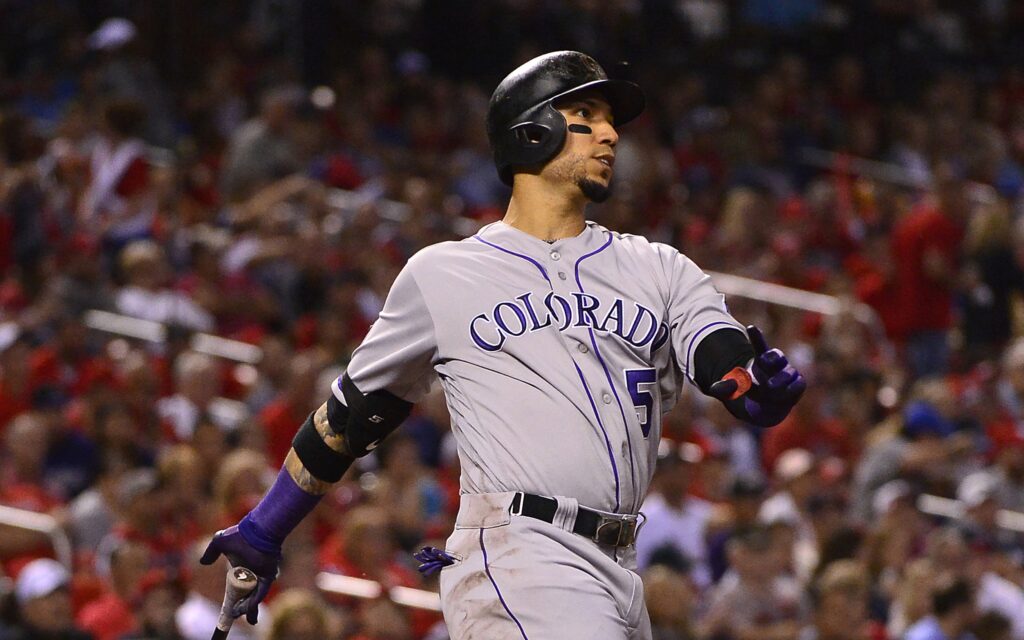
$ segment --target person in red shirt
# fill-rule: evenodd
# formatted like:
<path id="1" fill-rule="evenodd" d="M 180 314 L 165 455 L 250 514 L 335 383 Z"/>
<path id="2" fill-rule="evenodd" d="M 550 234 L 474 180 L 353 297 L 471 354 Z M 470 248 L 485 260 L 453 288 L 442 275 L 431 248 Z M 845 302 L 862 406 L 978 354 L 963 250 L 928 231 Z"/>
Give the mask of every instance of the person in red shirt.
<path id="1" fill-rule="evenodd" d="M 137 627 L 136 619 L 133 610 L 140 594 L 141 582 L 149 568 L 150 560 L 149 550 L 142 544 L 125 541 L 113 550 L 110 559 L 110 572 L 108 590 L 103 595 L 84 606 L 76 617 L 78 625 L 83 629 L 92 633 L 97 640 L 117 640 Z"/>
<path id="2" fill-rule="evenodd" d="M 5 434 L 3 449 L 0 453 L 0 505 L 46 514 L 62 504 L 55 494 L 44 487 L 44 460 L 49 442 L 49 425 L 38 414 L 24 413 L 13 419 Z M 45 535 L 23 529 L 11 528 L 0 525 L 0 569 L 8 573 L 26 561 L 48 555 L 50 545 Z"/>
<path id="3" fill-rule="evenodd" d="M 945 335 L 953 324 L 953 297 L 958 258 L 963 233 L 962 222 L 966 216 L 968 207 L 962 182 L 949 167 L 941 165 L 935 169 L 934 197 L 926 199 L 896 223 L 892 233 L 892 250 L 896 272 L 896 302 L 899 309 L 899 321 L 894 338 L 904 344 L 912 376 L 942 375 L 946 370 L 949 353 Z"/>
<path id="4" fill-rule="evenodd" d="M 7 426 L 15 417 L 31 408 L 31 373 L 29 362 L 31 346 L 17 327 L 13 324 L 0 331 L 0 436 L 4 433 Z"/>
<path id="5" fill-rule="evenodd" d="M 282 465 L 295 435 L 295 424 L 301 423 L 317 408 L 319 400 L 317 381 L 319 367 L 310 355 L 303 353 L 295 356 L 291 362 L 288 380 L 282 392 L 259 413 L 259 422 L 264 428 L 268 457 L 273 465 Z"/>
<path id="6" fill-rule="evenodd" d="M 147 116 L 146 105 L 132 99 L 112 99 L 103 108 L 103 135 L 94 147 L 90 161 L 90 182 L 80 205 L 80 217 L 85 224 L 102 230 L 106 239 L 119 246 L 129 239 L 145 235 L 149 232 L 156 212 L 157 205 L 145 143 L 139 136 Z"/>
<path id="7" fill-rule="evenodd" d="M 813 387 L 808 390 L 803 400 L 785 420 L 774 428 L 764 431 L 762 442 L 762 456 L 766 469 L 774 469 L 778 457 L 784 452 L 791 449 L 803 449 L 815 454 L 816 459 L 823 459 L 830 456 L 836 456 L 848 462 L 853 460 L 857 447 L 850 434 L 838 419 L 822 417 L 822 401 L 825 391 L 820 387 Z"/>

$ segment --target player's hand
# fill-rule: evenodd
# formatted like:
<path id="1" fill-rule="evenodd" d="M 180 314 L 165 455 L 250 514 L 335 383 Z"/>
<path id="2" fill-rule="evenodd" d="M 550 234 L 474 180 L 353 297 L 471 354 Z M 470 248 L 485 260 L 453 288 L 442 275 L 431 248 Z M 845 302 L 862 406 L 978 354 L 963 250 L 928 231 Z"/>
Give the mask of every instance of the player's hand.
<path id="1" fill-rule="evenodd" d="M 747 326 L 747 333 L 754 350 L 755 356 L 745 377 L 742 371 L 730 374 L 712 385 L 709 391 L 711 395 L 723 401 L 742 397 L 751 423 L 763 427 L 771 427 L 782 421 L 804 393 L 807 381 L 789 362 L 780 349 L 769 349 L 763 335 L 756 326 Z"/>
<path id="2" fill-rule="evenodd" d="M 246 541 L 236 525 L 217 532 L 212 539 L 200 560 L 202 564 L 211 565 L 223 554 L 232 566 L 242 566 L 251 570 L 257 577 L 257 587 L 249 595 L 235 603 L 232 614 L 235 618 L 245 613 L 247 621 L 251 624 L 257 624 L 258 605 L 266 596 L 272 583 L 277 578 L 281 557 L 280 553 L 272 554 L 261 551 Z"/>

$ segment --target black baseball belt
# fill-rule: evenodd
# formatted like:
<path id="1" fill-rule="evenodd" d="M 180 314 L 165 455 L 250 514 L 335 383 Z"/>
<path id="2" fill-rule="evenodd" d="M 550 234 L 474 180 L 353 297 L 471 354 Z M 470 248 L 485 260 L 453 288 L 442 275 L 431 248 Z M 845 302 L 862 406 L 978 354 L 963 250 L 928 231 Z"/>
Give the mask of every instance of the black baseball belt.
<path id="1" fill-rule="evenodd" d="M 628 547 L 634 545 L 639 527 L 637 515 L 623 514 L 608 515 L 580 506 L 571 532 L 602 544 L 619 547 Z M 509 510 L 512 515 L 521 515 L 552 523 L 554 519 L 558 505 L 555 499 L 519 492 L 514 495 Z"/>

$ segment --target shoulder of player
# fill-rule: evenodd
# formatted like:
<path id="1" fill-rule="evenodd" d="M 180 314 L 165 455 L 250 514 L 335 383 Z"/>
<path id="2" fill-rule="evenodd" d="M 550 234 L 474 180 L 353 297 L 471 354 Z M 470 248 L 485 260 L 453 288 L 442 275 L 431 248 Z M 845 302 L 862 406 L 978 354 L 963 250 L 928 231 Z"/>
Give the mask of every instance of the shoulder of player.
<path id="1" fill-rule="evenodd" d="M 665 243 L 653 241 L 641 235 L 618 232 L 609 230 L 598 224 L 591 222 L 589 224 L 595 229 L 612 236 L 614 240 L 614 245 L 618 250 L 630 252 L 642 257 L 645 256 L 663 261 L 669 261 L 682 255 L 679 250 Z"/>
<path id="2" fill-rule="evenodd" d="M 486 250 L 486 246 L 470 237 L 459 241 L 446 241 L 427 246 L 416 252 L 407 262 L 405 268 L 415 273 L 419 273 L 452 265 L 453 261 L 461 257 L 475 254 Z"/>

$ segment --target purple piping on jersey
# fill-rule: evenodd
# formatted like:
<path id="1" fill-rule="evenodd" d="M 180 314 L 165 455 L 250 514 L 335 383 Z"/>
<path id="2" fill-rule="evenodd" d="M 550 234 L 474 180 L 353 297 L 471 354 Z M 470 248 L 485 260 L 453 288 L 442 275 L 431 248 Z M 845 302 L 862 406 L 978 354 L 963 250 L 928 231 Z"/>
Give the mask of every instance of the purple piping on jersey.
<path id="1" fill-rule="evenodd" d="M 531 263 L 538 268 L 542 275 L 549 284 L 550 286 L 551 282 L 545 269 L 538 261 L 530 257 L 507 249 L 484 239 L 478 235 L 474 235 L 473 238 L 489 246 L 511 255 L 521 258 Z"/>
<path id="2" fill-rule="evenodd" d="M 600 428 L 604 436 L 615 480 L 615 491 L 616 499 L 614 511 L 617 512 L 620 505 L 620 491 L 618 471 L 608 435 L 602 421 L 595 402 L 582 372 L 577 364 L 573 362 L 575 368 L 579 376 L 591 405 Z"/>
<path id="3" fill-rule="evenodd" d="M 620 486 L 617 467 L 608 435 L 582 372 L 574 362 L 575 366 L 605 439 L 615 478 L 616 502 L 614 511 L 618 511 L 620 504 Z M 551 282 L 545 269 L 539 262 L 528 256 L 507 249 L 484 239 L 478 235 L 474 235 L 473 238 L 487 245 L 503 252 L 523 259 L 535 265 L 551 287 Z M 602 251 L 610 245 L 612 240 L 612 234 L 609 233 L 609 237 L 606 243 L 596 250 L 581 257 L 576 264 L 576 271 L 577 283 L 579 283 L 579 263 L 586 258 Z M 627 431 L 627 440 L 629 444 L 630 454 L 631 476 L 635 473 L 633 469 L 632 448 Z M 589 333 L 596 352 L 597 350 L 592 328 Z M 619 401 L 620 411 L 622 411 L 622 405 Z M 611 385 L 614 394 L 615 390 L 614 385 Z M 605 373 L 609 374 L 606 366 Z M 605 365 L 601 360 L 602 368 Z M 617 392 L 615 396 L 618 402 Z"/>
<path id="4" fill-rule="evenodd" d="M 612 391 L 620 410 L 628 446 L 631 484 L 635 494 L 637 486 L 636 476 L 630 432 L 624 409 L 609 371 L 597 344 L 593 328 L 589 328 L 588 331 L 592 347 L 605 374 L 608 384 Z M 580 265 L 586 259 L 601 252 L 611 244 L 614 236 L 609 232 L 607 241 L 596 250 L 584 255 L 577 260 L 575 266 L 575 278 L 581 293 L 585 293 L 580 276 Z M 633 510 L 637 509 L 635 502 L 639 496 L 634 496 Z M 618 500 L 616 510 L 618 510 Z"/>
<path id="5" fill-rule="evenodd" d="M 705 331 L 710 328 L 716 326 L 721 325 L 735 328 L 735 326 L 730 323 L 722 321 L 715 321 L 704 326 L 694 333 L 693 337 L 691 339 L 687 350 L 686 359 L 683 364 L 687 367 L 685 374 L 692 378 L 689 373 L 689 368 L 691 352 L 695 343 L 697 338 Z"/>
<path id="6" fill-rule="evenodd" d="M 511 611 L 504 599 L 489 569 L 487 553 L 484 543 L 484 528 L 481 527 L 479 541 L 483 555 L 485 572 L 488 577 L 498 596 L 499 600 L 507 613 L 517 626 L 524 640 L 528 640 L 524 630 L 520 622 Z"/>

